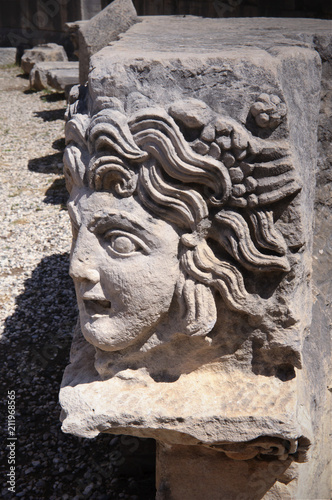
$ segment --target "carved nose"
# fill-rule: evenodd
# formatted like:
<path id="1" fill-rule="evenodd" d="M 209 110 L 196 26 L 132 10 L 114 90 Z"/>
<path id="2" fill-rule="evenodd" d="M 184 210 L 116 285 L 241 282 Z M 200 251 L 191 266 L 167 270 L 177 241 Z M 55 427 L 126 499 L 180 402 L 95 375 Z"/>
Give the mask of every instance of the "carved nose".
<path id="1" fill-rule="evenodd" d="M 91 282 L 95 284 L 100 281 L 100 276 L 98 271 L 94 269 L 87 263 L 83 262 L 79 262 L 78 259 L 70 265 L 69 273 L 72 278 L 77 281 L 87 281 Z"/>
<path id="2" fill-rule="evenodd" d="M 79 281 L 87 281 L 91 282 L 95 284 L 100 281 L 100 275 L 98 271 L 94 266 L 88 256 L 83 256 L 79 255 L 79 253 L 76 248 L 75 249 L 72 255 L 70 263 L 69 274 L 74 280 Z"/>

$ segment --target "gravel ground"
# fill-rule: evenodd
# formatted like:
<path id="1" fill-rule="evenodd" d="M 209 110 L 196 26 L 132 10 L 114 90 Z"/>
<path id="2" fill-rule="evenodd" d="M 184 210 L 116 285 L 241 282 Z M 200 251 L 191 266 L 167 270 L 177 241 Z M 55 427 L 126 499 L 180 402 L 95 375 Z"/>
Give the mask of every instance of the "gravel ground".
<path id="1" fill-rule="evenodd" d="M 16 68 L 0 68 L 0 208 L 1 216 L 0 245 L 0 316 L 1 426 L 4 438 L 0 456 L 3 482 L 0 486 L 0 497 L 6 500 L 11 498 L 34 499 L 88 499 L 109 500 L 114 499 L 149 500 L 154 498 L 154 441 L 124 436 L 103 435 L 91 440 L 74 437 L 60 432 L 58 393 L 64 367 L 68 362 L 71 336 L 77 317 L 76 302 L 72 283 L 68 275 L 68 255 L 71 237 L 66 206 L 67 197 L 62 172 L 62 153 L 64 145 L 63 118 L 66 104 L 62 93 L 29 92 L 28 82 Z M 15 391 L 15 425 L 8 427 L 8 391 Z M 10 460 L 15 458 L 15 492 L 9 491 Z M 10 450 L 5 443 L 15 443 Z"/>

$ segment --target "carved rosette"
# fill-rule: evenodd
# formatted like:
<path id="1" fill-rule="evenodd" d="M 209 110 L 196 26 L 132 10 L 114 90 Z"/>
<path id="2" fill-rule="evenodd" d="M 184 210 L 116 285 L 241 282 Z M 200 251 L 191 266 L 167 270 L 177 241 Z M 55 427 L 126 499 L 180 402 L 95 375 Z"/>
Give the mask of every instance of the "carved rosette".
<path id="1" fill-rule="evenodd" d="M 261 93 L 256 102 L 251 106 L 251 113 L 253 116 L 257 125 L 262 128 L 276 128 L 283 120 L 286 115 L 286 107 L 279 97 L 275 95 L 269 95 L 265 93 Z"/>

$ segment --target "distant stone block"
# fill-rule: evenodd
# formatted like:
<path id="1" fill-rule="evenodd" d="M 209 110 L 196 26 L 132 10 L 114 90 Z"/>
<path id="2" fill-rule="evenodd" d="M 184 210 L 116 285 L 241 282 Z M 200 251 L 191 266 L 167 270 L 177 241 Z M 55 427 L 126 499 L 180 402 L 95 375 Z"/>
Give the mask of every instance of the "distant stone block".
<path id="1" fill-rule="evenodd" d="M 63 62 L 45 62 L 37 63 L 33 68 L 30 74 L 30 89 L 41 90 L 45 88 L 53 88 L 59 91 L 64 91 L 66 87 L 76 85 L 79 80 L 79 62 Z"/>
<path id="2" fill-rule="evenodd" d="M 17 48 L 13 47 L 1 47 L 0 50 L 0 66 L 10 65 L 11 64 L 15 64 L 16 60 L 17 52 Z"/>
<path id="3" fill-rule="evenodd" d="M 115 0 L 88 22 L 79 26 L 79 48 L 80 70 L 80 82 L 84 84 L 88 77 L 89 65 L 90 57 L 95 53 L 113 41 L 117 40 L 119 34 L 127 31 L 138 20 L 135 8 L 131 0 Z"/>
<path id="4" fill-rule="evenodd" d="M 21 61 L 21 66 L 25 74 L 29 74 L 36 63 L 44 62 L 57 61 L 68 61 L 66 53 L 63 47 L 54 43 L 45 44 L 39 45 L 31 49 L 25 51 Z"/>

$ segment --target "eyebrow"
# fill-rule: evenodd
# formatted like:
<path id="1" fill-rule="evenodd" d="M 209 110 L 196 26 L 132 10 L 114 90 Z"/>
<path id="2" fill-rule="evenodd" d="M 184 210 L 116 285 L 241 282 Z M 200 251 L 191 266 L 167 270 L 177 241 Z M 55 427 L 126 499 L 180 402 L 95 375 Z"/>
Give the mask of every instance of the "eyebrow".
<path id="1" fill-rule="evenodd" d="M 125 225 L 126 227 L 130 226 L 133 230 L 144 231 L 149 232 L 148 228 L 142 225 L 137 218 L 129 213 L 123 213 L 122 211 L 112 210 L 106 213 L 98 215 L 98 214 L 94 215 L 92 219 L 88 225 L 89 230 L 93 230 L 99 227 L 107 224 L 111 221 L 121 225 Z"/>

